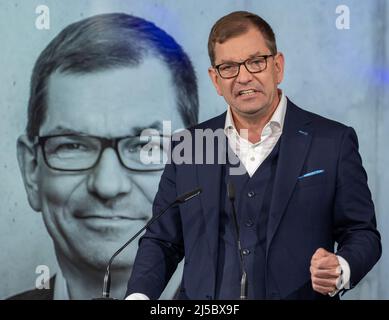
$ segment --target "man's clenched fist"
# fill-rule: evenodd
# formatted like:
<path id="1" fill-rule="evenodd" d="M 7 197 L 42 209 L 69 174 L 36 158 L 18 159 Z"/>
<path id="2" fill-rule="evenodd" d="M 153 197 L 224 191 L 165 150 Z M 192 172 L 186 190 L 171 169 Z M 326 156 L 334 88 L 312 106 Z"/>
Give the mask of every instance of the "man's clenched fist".
<path id="1" fill-rule="evenodd" d="M 341 273 L 341 268 L 338 259 L 336 255 L 322 248 L 318 248 L 312 257 L 310 269 L 311 275 L 312 286 L 314 290 L 324 295 L 328 294 L 332 292 L 337 289 L 337 280 Z"/>

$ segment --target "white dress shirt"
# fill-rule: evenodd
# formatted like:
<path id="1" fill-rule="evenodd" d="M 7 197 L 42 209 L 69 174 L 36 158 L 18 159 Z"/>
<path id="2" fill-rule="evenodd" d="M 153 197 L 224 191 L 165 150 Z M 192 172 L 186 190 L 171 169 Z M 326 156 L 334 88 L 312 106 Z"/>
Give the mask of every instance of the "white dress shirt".
<path id="1" fill-rule="evenodd" d="M 255 172 L 271 152 L 277 143 L 282 133 L 286 110 L 287 100 L 283 92 L 279 104 L 270 120 L 263 129 L 260 141 L 256 143 L 251 143 L 247 138 L 248 130 L 243 130 L 239 133 L 237 132 L 231 112 L 230 106 L 228 106 L 224 131 L 227 137 L 230 148 L 234 152 L 245 167 L 250 177 L 252 177 Z"/>

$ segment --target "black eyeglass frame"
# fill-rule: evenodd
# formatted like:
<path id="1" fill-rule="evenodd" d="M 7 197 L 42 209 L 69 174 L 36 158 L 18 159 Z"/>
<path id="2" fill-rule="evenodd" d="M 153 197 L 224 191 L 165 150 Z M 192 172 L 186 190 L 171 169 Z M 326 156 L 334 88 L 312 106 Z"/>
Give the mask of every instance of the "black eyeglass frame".
<path id="1" fill-rule="evenodd" d="M 251 73 L 259 73 L 264 71 L 267 67 L 267 59 L 271 57 L 275 57 L 277 55 L 275 54 L 270 54 L 266 55 L 261 55 L 246 59 L 245 61 L 241 62 L 235 62 L 233 61 L 229 62 L 225 62 L 214 66 L 214 69 L 216 69 L 219 76 L 223 79 L 230 79 L 238 77 L 239 73 L 240 73 L 241 65 L 244 65 L 247 71 Z M 247 62 L 257 58 L 264 58 L 265 60 L 265 66 L 262 70 L 258 71 L 250 71 L 246 64 Z M 219 68 L 225 64 L 233 64 L 237 66 L 238 66 L 237 73 L 237 74 L 233 76 L 227 77 L 222 76 L 220 71 Z"/>
<path id="2" fill-rule="evenodd" d="M 51 169 L 59 171 L 72 172 L 80 172 L 89 170 L 95 167 L 99 162 L 104 151 L 108 148 L 112 148 L 115 152 L 122 166 L 127 169 L 131 171 L 138 172 L 153 172 L 160 171 L 164 170 L 164 167 L 159 168 L 147 169 L 137 169 L 131 168 L 125 165 L 121 157 L 118 149 L 118 145 L 120 141 L 125 139 L 132 138 L 138 138 L 142 136 L 125 136 L 113 138 L 107 138 L 103 137 L 84 134 L 71 134 L 62 134 L 42 136 L 35 136 L 34 142 L 34 146 L 38 145 L 41 147 L 44 160 L 46 165 Z M 54 167 L 50 165 L 46 155 L 45 148 L 46 141 L 54 137 L 65 137 L 68 136 L 73 136 L 88 137 L 96 139 L 100 141 L 101 145 L 101 149 L 99 155 L 94 163 L 90 167 L 83 169 L 66 169 Z M 159 137 L 165 137 L 167 136 L 159 135 Z M 158 136 L 157 134 L 153 136 Z"/>

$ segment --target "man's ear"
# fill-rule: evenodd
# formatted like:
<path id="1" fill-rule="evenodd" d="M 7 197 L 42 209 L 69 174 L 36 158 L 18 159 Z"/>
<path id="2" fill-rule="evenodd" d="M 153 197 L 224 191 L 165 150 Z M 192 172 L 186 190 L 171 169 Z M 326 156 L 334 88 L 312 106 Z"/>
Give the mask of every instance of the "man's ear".
<path id="1" fill-rule="evenodd" d="M 36 153 L 34 149 L 35 149 L 33 144 L 26 135 L 23 135 L 18 138 L 17 143 L 17 155 L 18 161 L 27 195 L 30 206 L 36 211 L 41 211 L 41 204 L 39 196 L 38 188 L 39 176 L 39 171 Z"/>
<path id="2" fill-rule="evenodd" d="M 280 52 L 278 52 L 274 58 L 275 60 L 275 65 L 277 80 L 277 84 L 279 84 L 283 81 L 284 75 L 285 62 L 284 55 Z"/>
<path id="3" fill-rule="evenodd" d="M 218 78 L 217 72 L 213 67 L 209 67 L 208 69 L 208 73 L 211 80 L 219 96 L 223 96 L 223 95 L 218 82 L 219 79 Z"/>

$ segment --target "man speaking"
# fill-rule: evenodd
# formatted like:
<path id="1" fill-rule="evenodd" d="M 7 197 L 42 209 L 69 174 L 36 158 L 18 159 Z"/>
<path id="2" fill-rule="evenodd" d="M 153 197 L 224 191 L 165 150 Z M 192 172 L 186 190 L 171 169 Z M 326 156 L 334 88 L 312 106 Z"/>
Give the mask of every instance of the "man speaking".
<path id="1" fill-rule="evenodd" d="M 172 209 L 151 227 L 141 240 L 127 292 L 127 299 L 145 298 L 157 299 L 180 260 L 185 256 L 185 263 L 180 295 L 180 299 L 235 299 L 239 298 L 258 299 L 325 299 L 338 298 L 340 292 L 354 287 L 377 262 L 381 254 L 380 236 L 377 230 L 374 208 L 358 148 L 356 133 L 352 128 L 303 110 L 292 103 L 278 87 L 284 76 L 284 56 L 277 49 L 274 33 L 268 23 L 258 16 L 248 12 L 233 12 L 217 21 L 210 32 L 208 47 L 211 64 L 209 75 L 217 92 L 227 102 L 227 110 L 224 114 L 198 125 L 190 130 L 194 150 L 186 163 L 180 164 L 176 161 L 174 149 L 179 144 L 173 144 L 172 163 L 165 167 L 154 203 L 154 215 L 178 195 L 199 185 L 203 190 L 202 194 L 191 202 Z M 224 131 L 224 140 L 205 149 L 206 155 L 217 155 L 214 162 L 199 163 L 197 155 L 204 150 L 193 137 L 198 137 L 198 130 Z M 232 152 L 239 159 L 239 165 L 244 167 L 243 174 L 232 174 L 236 163 L 219 161 L 222 156 Z"/>

